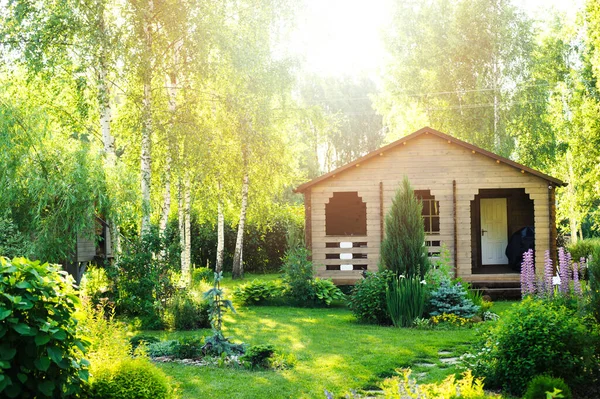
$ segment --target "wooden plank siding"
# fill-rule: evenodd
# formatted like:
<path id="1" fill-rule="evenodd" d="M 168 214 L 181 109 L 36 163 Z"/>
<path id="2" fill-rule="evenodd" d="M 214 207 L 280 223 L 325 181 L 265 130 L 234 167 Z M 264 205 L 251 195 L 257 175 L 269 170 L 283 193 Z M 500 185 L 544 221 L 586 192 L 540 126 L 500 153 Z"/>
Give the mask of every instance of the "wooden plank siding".
<path id="1" fill-rule="evenodd" d="M 451 259 L 456 259 L 457 275 L 467 281 L 518 281 L 518 275 L 498 274 L 472 275 L 471 202 L 481 189 L 524 189 L 534 204 L 535 251 L 542 253 L 550 247 L 552 216 L 553 212 L 550 208 L 554 194 L 548 186 L 556 184 L 497 160 L 431 134 L 422 134 L 375 157 L 362 164 L 358 164 L 326 179 L 318 181 L 305 192 L 307 224 L 307 241 L 311 243 L 313 260 L 318 277 L 333 278 L 335 282 L 360 279 L 360 271 L 338 271 L 326 270 L 327 264 L 332 264 L 331 259 L 326 259 L 327 254 L 344 252 L 336 248 L 326 248 L 326 242 L 359 241 L 367 242 L 367 248 L 361 248 L 367 255 L 367 259 L 354 259 L 347 264 L 366 263 L 369 270 L 377 270 L 382 232 L 381 215 L 386 215 L 392 203 L 392 199 L 404 176 L 408 177 L 414 190 L 429 190 L 439 203 L 440 233 L 428 235 L 428 240 L 441 241 L 451 252 Z M 325 236 L 325 205 L 335 192 L 356 192 L 366 204 L 367 218 L 367 234 L 363 236 Z M 543 272 L 543 256 L 536 258 L 536 268 Z M 453 179 L 455 183 L 456 216 L 455 214 Z M 456 244 L 454 237 L 456 228 Z M 455 254 L 455 244 L 458 249 Z"/>

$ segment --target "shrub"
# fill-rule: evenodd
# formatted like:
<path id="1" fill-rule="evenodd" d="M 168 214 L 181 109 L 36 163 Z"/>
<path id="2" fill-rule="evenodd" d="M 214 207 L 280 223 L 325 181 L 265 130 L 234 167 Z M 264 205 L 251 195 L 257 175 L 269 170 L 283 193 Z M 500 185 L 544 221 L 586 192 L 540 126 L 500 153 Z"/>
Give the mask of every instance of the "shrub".
<path id="1" fill-rule="evenodd" d="M 187 337 L 178 342 L 171 348 L 173 349 L 172 356 L 178 359 L 193 359 L 201 357 L 203 344 L 201 339 L 194 338 L 190 337 Z"/>
<path id="2" fill-rule="evenodd" d="M 479 360 L 474 365 L 477 374 L 487 377 L 486 381 L 503 388 L 514 394 L 522 394 L 531 376 L 539 375 L 545 373 L 562 378 L 569 384 L 582 384 L 591 380 L 590 374 L 594 369 L 594 349 L 598 341 L 597 333 L 587 328 L 583 321 L 567 308 L 548 302 L 527 298 L 517 305 L 511 307 L 488 333 L 484 342 L 476 351 Z"/>
<path id="3" fill-rule="evenodd" d="M 557 388 L 559 389 L 563 399 L 572 399 L 572 394 L 570 389 L 566 383 L 560 378 L 555 378 L 543 375 L 539 375 L 531 380 L 523 399 L 547 399 L 547 392 L 553 392 Z"/>
<path id="4" fill-rule="evenodd" d="M 386 325 L 392 324 L 391 318 L 387 309 L 386 296 L 386 289 L 389 283 L 394 278 L 394 273 L 388 270 L 377 272 L 378 273 L 367 272 L 364 279 L 359 280 L 354 287 L 348 302 L 348 306 L 354 315 L 359 321 L 367 323 Z"/>
<path id="5" fill-rule="evenodd" d="M 424 245 L 425 238 L 424 225 L 422 215 L 422 204 L 415 196 L 407 177 L 404 177 L 401 187 L 397 191 L 393 200 L 391 208 L 385 219 L 385 236 L 381 244 L 381 258 L 383 267 L 392 271 L 397 275 L 403 275 L 407 277 L 418 276 L 421 280 L 426 274 L 429 266 L 427 249 Z"/>
<path id="6" fill-rule="evenodd" d="M 3 216 L 0 215 L 0 256 L 5 256 L 9 258 L 18 257 L 28 257 L 32 252 L 33 246 L 31 242 L 27 240 L 27 236 L 21 232 L 13 221 L 8 213 Z"/>
<path id="7" fill-rule="evenodd" d="M 283 292 L 281 285 L 271 281 L 253 280 L 253 281 L 237 287 L 233 290 L 233 295 L 237 302 L 246 305 L 255 305 L 262 304 L 267 301 L 281 297 Z"/>
<path id="8" fill-rule="evenodd" d="M 142 334 L 138 334 L 130 338 L 129 342 L 131 346 L 132 351 L 135 351 L 141 344 L 145 344 L 146 346 L 155 343 L 160 342 L 160 339 L 154 336 Z"/>
<path id="9" fill-rule="evenodd" d="M 479 307 L 473 304 L 473 302 L 467 298 L 467 291 L 463 285 L 459 283 L 455 284 L 446 281 L 441 284 L 439 288 L 431 293 L 431 297 L 429 301 L 429 314 L 433 316 L 444 314 L 454 314 L 466 318 L 471 318 L 479 311 Z"/>
<path id="10" fill-rule="evenodd" d="M 241 361 L 246 363 L 250 369 L 267 369 L 271 367 L 270 362 L 271 358 L 275 355 L 275 348 L 271 345 L 255 345 L 251 346 L 247 349 L 245 353 L 240 359 Z"/>
<path id="11" fill-rule="evenodd" d="M 114 296 L 110 289 L 111 289 L 111 283 L 104 268 L 94 266 L 90 266 L 86 271 L 82 278 L 80 286 L 80 295 L 90 301 L 93 307 L 95 307 L 105 300 L 112 300 Z"/>
<path id="12" fill-rule="evenodd" d="M 172 357 L 175 353 L 179 344 L 178 340 L 169 340 L 165 341 L 161 341 L 150 343 L 146 346 L 146 351 L 148 355 L 152 358 L 159 357 Z"/>
<path id="13" fill-rule="evenodd" d="M 164 242 L 154 228 L 151 233 L 144 235 L 141 240 L 130 242 L 122 254 L 114 270 L 118 294 L 116 302 L 118 312 L 132 316 L 139 316 L 141 320 L 143 329 L 153 329 L 162 327 L 163 312 L 167 301 L 172 295 L 175 289 L 171 277 L 173 267 L 168 256 L 169 252 L 165 250 Z M 166 256 L 154 256 L 163 252 Z"/>
<path id="14" fill-rule="evenodd" d="M 595 248 L 588 263 L 589 285 L 590 305 L 592 314 L 595 316 L 596 320 L 600 323 L 600 247 Z"/>
<path id="15" fill-rule="evenodd" d="M 570 244 L 567 248 L 568 252 L 572 255 L 572 259 L 576 262 L 578 262 L 580 258 L 588 258 L 593 255 L 594 251 L 600 251 L 600 238 L 591 238 L 589 239 L 579 240 L 575 243 Z"/>
<path id="16" fill-rule="evenodd" d="M 438 327 L 462 327 L 469 326 L 471 322 L 469 319 L 458 316 L 455 314 L 447 314 L 445 313 L 440 315 L 431 317 L 431 325 Z"/>
<path id="17" fill-rule="evenodd" d="M 196 297 L 190 292 L 186 290 L 181 290 L 168 301 L 165 313 L 165 322 L 168 327 L 178 330 L 192 330 L 210 327 L 209 314 L 209 305 L 207 301 L 203 301 Z"/>
<path id="18" fill-rule="evenodd" d="M 86 348 L 85 343 L 76 336 L 77 322 L 73 315 L 79 302 L 78 297 L 74 294 L 72 278 L 59 269 L 58 265 L 42 264 L 22 258 L 8 259 L 0 257 L 0 338 L 0 397 L 71 397 L 78 393 L 88 376 L 87 363 L 83 358 Z"/>
<path id="19" fill-rule="evenodd" d="M 214 276 L 214 273 L 210 268 L 206 267 L 197 267 L 199 268 L 194 268 L 192 272 L 192 282 L 194 285 L 199 284 L 203 282 L 210 282 Z"/>
<path id="20" fill-rule="evenodd" d="M 337 300 L 341 300 L 345 299 L 345 295 L 343 293 L 331 280 L 327 279 L 323 279 L 315 278 L 313 281 L 314 301 L 318 304 L 323 304 L 329 306 L 333 301 Z"/>
<path id="21" fill-rule="evenodd" d="M 451 281 L 452 277 L 452 263 L 451 254 L 448 248 L 444 243 L 442 246 L 439 259 L 432 261 L 425 277 L 430 290 L 435 290 L 445 281 Z"/>
<path id="22" fill-rule="evenodd" d="M 298 245 L 287 250 L 283 259 L 282 271 L 283 273 L 283 281 L 286 287 L 286 294 L 291 300 L 297 304 L 306 304 L 311 302 L 315 296 L 313 281 L 313 264 L 308 260 L 310 253 L 305 247 Z"/>
<path id="23" fill-rule="evenodd" d="M 419 318 L 423 315 L 426 298 L 426 289 L 420 280 L 416 277 L 409 277 L 407 278 L 394 278 L 387 287 L 386 294 L 386 300 L 387 308 L 393 323 L 397 327 L 411 327 L 415 319 Z"/>
<path id="24" fill-rule="evenodd" d="M 119 361 L 121 362 L 110 364 L 105 363 L 95 372 L 91 380 L 88 396 L 91 399 L 167 399 L 174 397 L 173 391 L 168 378 L 164 372 L 155 366 L 145 358 L 136 358 Z"/>

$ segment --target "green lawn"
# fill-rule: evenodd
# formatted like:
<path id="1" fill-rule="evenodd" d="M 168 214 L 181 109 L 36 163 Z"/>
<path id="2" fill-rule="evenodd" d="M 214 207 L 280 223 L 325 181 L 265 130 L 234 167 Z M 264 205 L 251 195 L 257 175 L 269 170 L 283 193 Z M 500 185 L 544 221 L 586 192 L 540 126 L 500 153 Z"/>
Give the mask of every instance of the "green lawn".
<path id="1" fill-rule="evenodd" d="M 187 366 L 176 364 L 160 364 L 161 368 L 179 383 L 184 398 L 324 398 L 323 389 L 342 395 L 352 389 L 357 390 L 374 388 L 384 378 L 393 375 L 396 368 L 411 367 L 419 382 L 436 382 L 456 371 L 455 367 L 445 365 L 439 358 L 459 356 L 464 353 L 476 335 L 476 329 L 452 330 L 448 331 L 403 329 L 357 324 L 347 308 L 311 309 L 284 307 L 238 307 L 238 314 L 226 316 L 226 336 L 250 344 L 273 344 L 280 351 L 294 354 L 298 362 L 293 369 L 281 371 L 254 372 L 243 370 Z M 160 332 L 152 333 L 164 339 L 191 336 L 209 335 L 210 330 L 199 330 L 192 332 Z M 504 302 L 496 305 L 495 311 L 503 311 L 510 303 Z M 236 284 L 229 280 L 223 285 L 229 288 Z M 438 355 L 439 350 L 451 352 L 451 354 Z"/>

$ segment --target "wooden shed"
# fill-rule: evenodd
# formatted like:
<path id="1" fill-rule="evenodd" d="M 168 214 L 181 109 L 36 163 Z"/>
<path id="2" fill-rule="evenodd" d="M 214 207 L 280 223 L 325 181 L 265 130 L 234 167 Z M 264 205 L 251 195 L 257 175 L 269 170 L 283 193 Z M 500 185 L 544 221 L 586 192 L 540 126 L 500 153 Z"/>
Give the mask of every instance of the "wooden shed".
<path id="1" fill-rule="evenodd" d="M 426 242 L 430 257 L 438 257 L 443 244 L 449 249 L 456 276 L 474 283 L 520 283 L 519 273 L 510 267 L 505 251 L 511 235 L 527 227 L 532 227 L 534 232 L 533 240 L 537 254 L 549 249 L 556 253 L 555 188 L 566 184 L 557 179 L 430 128 L 425 127 L 399 140 L 298 187 L 295 192 L 304 193 L 306 242 L 311 251 L 317 277 L 333 279 L 337 284 L 354 284 L 364 270 L 377 271 L 384 230 L 384 219 L 392 203 L 392 199 L 404 176 L 408 177 L 417 197 L 422 200 Z M 536 269 L 543 270 L 543 257 L 537 256 Z"/>

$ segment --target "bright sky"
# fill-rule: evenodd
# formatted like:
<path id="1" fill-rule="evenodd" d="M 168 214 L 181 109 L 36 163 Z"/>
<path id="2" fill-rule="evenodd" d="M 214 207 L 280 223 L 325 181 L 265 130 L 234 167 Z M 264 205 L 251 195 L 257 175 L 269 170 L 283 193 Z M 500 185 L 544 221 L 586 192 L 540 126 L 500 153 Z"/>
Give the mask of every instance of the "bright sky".
<path id="1" fill-rule="evenodd" d="M 305 0 L 306 6 L 301 12 L 298 24 L 298 34 L 294 41 L 296 47 L 305 60 L 305 68 L 309 71 L 324 75 L 350 75 L 355 76 L 364 73 L 374 77 L 385 63 L 386 52 L 381 37 L 381 32 L 390 22 L 393 0 Z M 581 8 L 584 0 L 513 0 L 515 4 L 529 13 L 532 17 L 537 18 L 553 7 L 573 18 L 577 10 Z"/>

